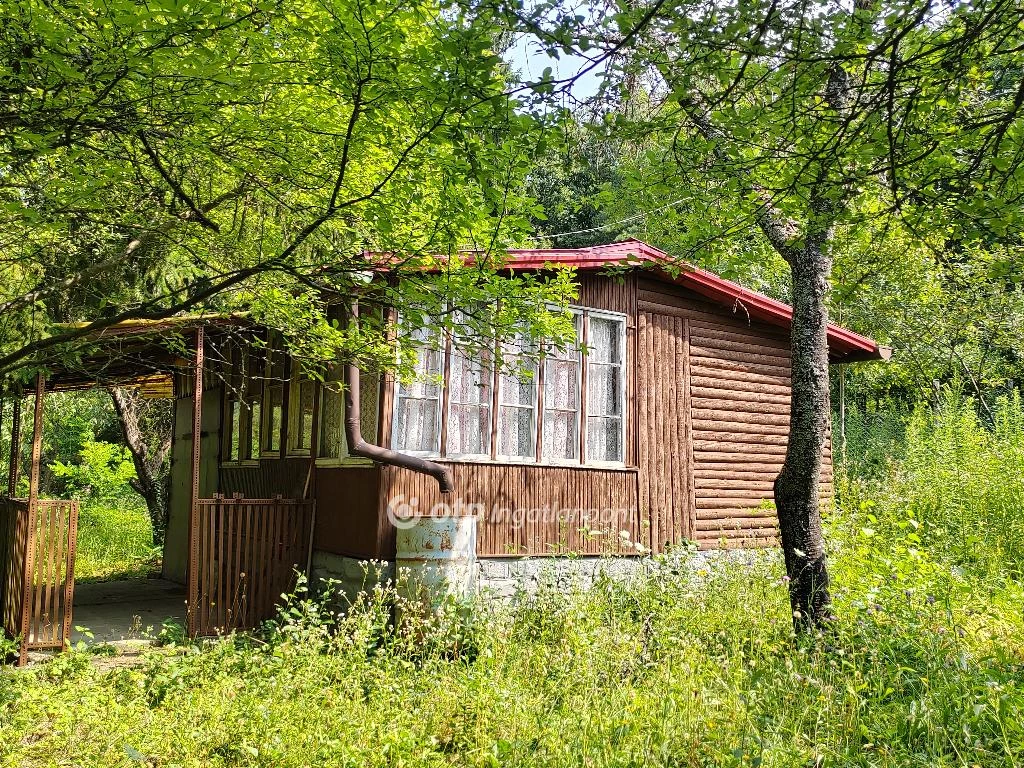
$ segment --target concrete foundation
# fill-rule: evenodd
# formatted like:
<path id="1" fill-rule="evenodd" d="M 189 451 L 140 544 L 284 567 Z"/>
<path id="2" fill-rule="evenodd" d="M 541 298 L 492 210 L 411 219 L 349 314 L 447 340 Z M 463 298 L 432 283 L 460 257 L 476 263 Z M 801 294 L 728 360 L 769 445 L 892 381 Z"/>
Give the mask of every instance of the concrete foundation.
<path id="1" fill-rule="evenodd" d="M 542 588 L 569 591 L 590 589 L 599 579 L 606 578 L 621 581 L 663 573 L 667 576 L 702 579 L 717 569 L 749 566 L 765 560 L 779 558 L 779 551 L 772 549 L 744 550 L 680 551 L 668 556 L 615 557 L 583 556 L 564 557 L 546 556 L 516 558 L 504 557 L 477 557 L 475 578 L 477 590 L 484 597 L 506 599 L 522 594 L 533 594 Z M 379 583 L 394 583 L 395 563 L 388 561 L 367 561 L 318 551 L 313 554 L 311 583 L 314 589 L 323 587 L 328 579 L 337 582 L 336 586 L 350 601 L 362 590 L 369 590 Z"/>
<path id="2" fill-rule="evenodd" d="M 358 559 L 321 551 L 314 551 L 311 564 L 310 585 L 313 590 L 321 590 L 331 582 L 331 586 L 342 593 L 350 602 L 361 592 L 371 590 L 378 584 L 394 584 L 394 563 L 387 561 L 371 561 Z"/>
<path id="3" fill-rule="evenodd" d="M 182 586 L 163 579 L 141 579 L 137 580 L 105 582 L 88 582 L 76 584 L 74 600 L 72 643 L 83 641 L 90 643 L 118 643 L 134 641 L 146 644 L 158 633 L 165 621 L 175 621 L 183 624 L 186 616 L 186 592 Z"/>

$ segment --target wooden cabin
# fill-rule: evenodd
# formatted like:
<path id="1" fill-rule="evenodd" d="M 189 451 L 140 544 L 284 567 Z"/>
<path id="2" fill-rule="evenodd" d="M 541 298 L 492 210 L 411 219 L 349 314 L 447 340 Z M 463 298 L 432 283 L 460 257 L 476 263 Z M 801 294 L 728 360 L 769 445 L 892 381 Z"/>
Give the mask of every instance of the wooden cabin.
<path id="1" fill-rule="evenodd" d="M 519 271 L 571 266 L 578 270 L 579 298 L 573 308 L 579 337 L 590 352 L 554 353 L 533 365 L 530 379 L 487 369 L 450 347 L 423 350 L 421 370 L 444 375 L 444 387 L 418 381 L 407 386 L 391 378 L 362 384 L 362 435 L 384 446 L 449 465 L 457 488 L 452 499 L 443 499 L 432 477 L 346 455 L 340 396 L 290 376 L 290 362 L 283 358 L 269 361 L 266 382 L 236 382 L 234 393 L 208 392 L 203 414 L 204 456 L 201 496 L 314 498 L 317 504 L 312 543 L 314 563 L 395 559 L 394 514 L 436 514 L 441 507 L 478 515 L 477 558 L 660 552 L 689 540 L 704 549 L 771 546 L 777 541 L 771 486 L 783 460 L 788 429 L 790 356 L 788 335 L 791 307 L 701 270 L 688 268 L 673 276 L 669 256 L 642 242 L 629 241 L 585 249 L 512 251 L 508 264 Z M 886 353 L 875 342 L 836 326 L 829 326 L 830 359 L 834 364 L 881 359 Z M 180 386 L 176 457 L 189 451 L 190 391 Z M 168 546 L 184 549 L 187 503 L 175 503 Z M 823 458 L 823 489 L 832 492 L 832 462 L 829 448 Z M 167 557 L 168 575 L 181 578 L 186 557 Z M 188 463 L 176 460 L 177 488 L 182 488 Z M 629 268 L 610 276 L 609 264 Z"/>
<path id="2" fill-rule="evenodd" d="M 482 582 L 512 580 L 541 558 L 569 563 L 563 555 L 621 555 L 623 560 L 693 542 L 703 549 L 773 546 L 778 532 L 771 491 L 786 450 L 790 393 L 789 306 L 697 268 L 674 269 L 672 258 L 645 243 L 632 240 L 585 249 L 512 251 L 507 266 L 521 271 L 573 267 L 578 271 L 579 298 L 572 310 L 579 338 L 589 352 L 549 350 L 543 357 L 517 350 L 529 377 L 489 368 L 451 346 L 422 345 L 419 366 L 424 373 L 443 375 L 443 384 L 363 378 L 359 403 L 365 440 L 449 467 L 456 490 L 442 499 L 435 478 L 347 453 L 341 394 L 307 379 L 285 353 L 273 349 L 244 354 L 245 324 L 231 318 L 166 320 L 167 329 L 193 340 L 196 359 L 159 347 L 148 324 L 124 324 L 103 333 L 118 345 L 117 354 L 95 360 L 95 372 L 55 372 L 50 388 L 76 388 L 92 383 L 165 383 L 176 399 L 170 513 L 164 553 L 164 577 L 188 585 L 190 626 L 194 634 L 253 624 L 272 613 L 274 600 L 288 584 L 295 566 L 358 587 L 366 560 L 395 561 L 397 517 L 469 513 L 477 518 L 476 551 Z M 835 325 L 827 332 L 832 363 L 884 360 L 888 352 L 873 341 Z M 44 501 L 5 501 L 10 530 L 36 530 L 30 518 Z M 20 540 L 4 567 L 14 575 L 34 545 Z M 832 491 L 832 458 L 827 444 L 821 479 L 826 495 Z M 35 446 L 39 445 L 43 385 L 37 389 Z M 20 622 L 27 614 L 4 608 Z"/>

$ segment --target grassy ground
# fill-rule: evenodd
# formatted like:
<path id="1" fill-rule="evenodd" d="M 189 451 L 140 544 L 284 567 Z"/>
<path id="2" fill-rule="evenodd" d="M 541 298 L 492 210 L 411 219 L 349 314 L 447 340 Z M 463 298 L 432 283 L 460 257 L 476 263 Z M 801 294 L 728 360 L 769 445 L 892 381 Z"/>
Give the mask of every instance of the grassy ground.
<path id="1" fill-rule="evenodd" d="M 76 554 L 75 575 L 77 581 L 92 581 L 131 578 L 144 578 L 151 575 L 159 561 L 159 550 L 152 546 L 152 529 L 148 515 L 144 507 L 123 505 L 119 506 L 92 504 L 81 509 L 79 520 L 78 545 Z"/>
<path id="2" fill-rule="evenodd" d="M 827 634 L 810 642 L 794 640 L 778 557 L 704 571 L 690 558 L 664 562 L 652 578 L 633 585 L 606 583 L 584 596 L 543 591 L 536 598 L 498 609 L 481 608 L 468 619 L 452 610 L 412 622 L 399 632 L 388 628 L 388 593 L 378 592 L 341 619 L 315 601 L 294 601 L 278 626 L 258 638 L 232 638 L 201 647 L 164 648 L 134 667 L 100 671 L 85 653 L 72 652 L 27 672 L 0 674 L 0 764 L 7 766 L 802 766 L 1014 766 L 1024 763 L 1024 627 L 1019 542 L 1024 535 L 1017 499 L 1023 428 L 987 431 L 957 410 L 912 426 L 913 446 L 882 482 L 840 481 L 842 510 L 830 517 L 837 619 Z"/>
<path id="3" fill-rule="evenodd" d="M 791 635 L 784 587 L 772 562 L 705 575 L 702 588 L 669 573 L 631 589 L 611 584 L 585 597 L 543 593 L 537 600 L 460 627 L 448 616 L 403 634 L 385 630 L 387 611 L 374 601 L 333 627 L 311 606 L 296 606 L 292 619 L 262 642 L 222 641 L 202 650 L 184 649 L 175 657 L 154 655 L 140 667 L 99 672 L 83 654 L 70 653 L 32 672 L 0 676 L 0 760 L 5 765 L 505 766 L 1015 765 L 1024 759 L 1024 652 L 1020 586 L 1011 583 L 980 586 L 950 574 L 865 573 L 853 552 L 838 562 L 839 617 L 832 636 L 813 647 L 796 646 Z"/>

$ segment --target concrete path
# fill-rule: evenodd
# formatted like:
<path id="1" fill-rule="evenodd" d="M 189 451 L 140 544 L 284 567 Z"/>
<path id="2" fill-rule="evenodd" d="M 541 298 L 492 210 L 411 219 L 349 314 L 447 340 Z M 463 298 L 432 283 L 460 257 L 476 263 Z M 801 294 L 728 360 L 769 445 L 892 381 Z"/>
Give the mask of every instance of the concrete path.
<path id="1" fill-rule="evenodd" d="M 88 628 L 92 638 L 74 628 L 70 642 L 84 641 L 88 643 L 119 643 L 125 641 L 147 641 L 158 633 L 164 621 L 171 619 L 184 623 L 186 594 L 184 586 L 161 579 L 141 579 L 126 581 L 80 583 L 75 585 L 73 627 Z"/>

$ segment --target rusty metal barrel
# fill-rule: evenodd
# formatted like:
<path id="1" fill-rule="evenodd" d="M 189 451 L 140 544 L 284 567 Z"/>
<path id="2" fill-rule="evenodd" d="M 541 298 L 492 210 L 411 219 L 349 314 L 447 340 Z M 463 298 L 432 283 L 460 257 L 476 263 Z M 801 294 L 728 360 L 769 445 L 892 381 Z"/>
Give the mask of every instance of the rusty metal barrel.
<path id="1" fill-rule="evenodd" d="M 466 600 L 476 593 L 477 577 L 476 549 L 477 521 L 475 516 L 450 516 L 415 516 L 396 521 L 396 553 L 397 587 L 402 597 L 426 606 L 437 606 L 447 599 Z"/>

